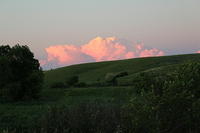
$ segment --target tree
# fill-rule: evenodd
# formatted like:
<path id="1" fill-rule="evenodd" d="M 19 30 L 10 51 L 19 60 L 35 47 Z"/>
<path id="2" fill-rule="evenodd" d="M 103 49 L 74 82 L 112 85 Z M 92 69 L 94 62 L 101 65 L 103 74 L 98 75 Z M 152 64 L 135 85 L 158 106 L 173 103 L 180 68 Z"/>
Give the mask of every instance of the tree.
<path id="1" fill-rule="evenodd" d="M 35 56 L 34 55 L 27 46 L 24 46 L 16 45 L 12 47 L 8 46 L 0 46 L 0 74 L 6 76 L 1 76 L 0 81 L 0 85 L 1 95 L 2 97 L 6 97 L 9 99 L 16 100 L 29 99 L 38 98 L 40 90 L 41 90 L 43 81 L 43 73 L 40 67 L 39 61 L 33 57 Z"/>
<path id="2" fill-rule="evenodd" d="M 163 132 L 167 132 L 174 133 L 179 132 L 183 133 L 198 132 L 200 131 L 199 125 L 200 121 L 200 94 L 199 96 L 200 88 L 199 84 L 200 80 L 200 63 L 196 62 L 192 62 L 190 63 L 182 64 L 174 68 L 174 74 L 169 78 L 159 78 L 162 85 L 154 83 L 154 78 L 149 77 L 149 81 L 152 81 L 154 86 L 147 91 L 146 90 L 142 90 L 141 94 L 133 98 L 130 102 L 128 106 L 131 110 L 131 111 L 128 117 L 132 119 L 132 124 L 134 128 L 132 132 L 147 132 L 152 133 L 159 132 L 157 133 Z M 162 93 L 157 93 L 154 88 L 160 88 L 161 86 Z"/>
<path id="3" fill-rule="evenodd" d="M 117 79 L 118 78 L 123 77 L 128 75 L 128 72 L 120 72 L 118 73 L 107 73 L 105 76 L 105 82 L 109 85 L 113 85 L 114 86 L 118 84 Z"/>
<path id="4" fill-rule="evenodd" d="M 116 74 L 114 73 L 107 73 L 105 77 L 105 80 L 107 84 L 112 85 L 116 85 L 117 83 L 116 78 L 117 80 Z"/>
<path id="5" fill-rule="evenodd" d="M 11 49 L 12 48 L 8 45 L 4 46 L 0 46 L 0 56 L 8 56 L 9 53 Z"/>
<path id="6" fill-rule="evenodd" d="M 9 84 L 10 84 L 12 76 L 13 76 L 12 73 L 10 66 L 10 64 L 7 57 L 1 56 L 0 57 L 0 97 L 5 97 L 5 95 L 8 91 L 8 90 L 4 88 Z"/>

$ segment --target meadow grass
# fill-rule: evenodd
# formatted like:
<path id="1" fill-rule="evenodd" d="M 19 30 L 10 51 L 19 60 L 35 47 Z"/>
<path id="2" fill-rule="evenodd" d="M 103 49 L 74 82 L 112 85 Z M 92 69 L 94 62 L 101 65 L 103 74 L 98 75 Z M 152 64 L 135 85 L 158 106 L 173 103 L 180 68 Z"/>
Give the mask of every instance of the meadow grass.
<path id="1" fill-rule="evenodd" d="M 45 85 L 48 86 L 56 82 L 65 82 L 68 77 L 76 75 L 80 77 L 79 78 L 80 82 L 90 83 L 104 80 L 107 73 L 128 72 L 128 73 L 131 80 L 131 75 L 135 75 L 134 74 L 139 72 L 144 71 L 151 69 L 156 68 L 178 64 L 184 63 L 189 61 L 196 60 L 194 61 L 200 60 L 200 54 L 191 54 L 189 55 L 180 55 L 170 56 L 156 57 L 140 58 L 123 60 L 115 61 L 111 61 L 94 63 L 90 63 L 75 65 L 69 66 L 47 71 L 45 71 Z M 119 79 L 123 80 L 123 78 Z M 123 77 L 125 78 L 127 78 L 128 77 Z"/>
<path id="2" fill-rule="evenodd" d="M 21 102 L 16 102 L 12 103 L 8 102 L 0 102 L 0 129 L 17 128 L 30 128 L 38 125 L 37 120 L 40 118 L 48 111 L 49 107 L 63 105 L 68 106 L 72 106 L 84 103 L 88 103 L 98 101 L 98 102 L 123 105 L 129 102 L 130 98 L 136 96 L 134 88 L 129 84 L 137 73 L 148 71 L 156 71 L 160 73 L 167 73 L 171 71 L 175 65 L 183 63 L 189 61 L 193 60 L 198 61 L 200 60 L 200 54 L 194 54 L 190 55 L 185 55 L 169 56 L 159 57 L 143 58 L 115 61 L 95 63 L 91 63 L 76 65 L 60 68 L 53 70 L 45 71 L 45 86 L 41 93 L 40 99 L 35 101 Z M 51 88 L 49 87 L 52 83 L 57 82 L 65 82 L 66 78 L 70 76 L 76 75 L 80 77 L 80 82 L 90 83 L 98 81 L 104 80 L 106 73 L 115 73 L 117 72 L 128 72 L 129 75 L 118 79 L 118 82 L 128 86 L 121 86 L 115 87 L 111 86 L 105 87 L 99 87 L 67 88 Z M 171 68 L 166 66 L 172 66 Z"/>
<path id="3" fill-rule="evenodd" d="M 43 90 L 41 99 L 40 100 L 27 102 L 5 103 L 1 103 L 0 106 L 0 129 L 17 128 L 29 128 L 37 126 L 37 120 L 41 118 L 48 110 L 51 106 L 75 106 L 81 104 L 86 104 L 90 103 L 95 102 L 114 104 L 120 104 L 122 105 L 128 102 L 129 98 L 134 95 L 134 89 L 131 88 L 133 87 L 125 87 L 127 88 L 119 87 L 90 87 L 88 88 L 73 88 L 61 89 L 57 88 L 51 89 L 47 89 Z"/>

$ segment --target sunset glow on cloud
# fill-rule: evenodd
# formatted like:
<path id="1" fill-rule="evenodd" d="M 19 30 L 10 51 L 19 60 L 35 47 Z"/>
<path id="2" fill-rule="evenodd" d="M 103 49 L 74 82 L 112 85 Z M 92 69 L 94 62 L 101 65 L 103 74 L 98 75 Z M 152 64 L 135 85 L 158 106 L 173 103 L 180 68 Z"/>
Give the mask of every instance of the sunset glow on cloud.
<path id="1" fill-rule="evenodd" d="M 110 37 L 106 38 L 96 37 L 98 38 L 93 39 L 86 44 L 80 46 L 67 44 L 65 45 L 54 45 L 47 48 L 45 50 L 47 54 L 47 60 L 40 61 L 43 66 L 48 64 L 48 63 L 52 62 L 55 64 L 53 65 L 62 66 L 76 64 L 90 62 L 108 61 L 112 60 L 116 60 L 133 58 L 142 57 L 159 56 L 163 56 L 164 52 L 156 48 L 150 49 L 145 48 L 143 44 L 138 44 L 130 46 L 128 46 L 125 44 L 121 43 L 118 39 L 114 37 Z"/>
<path id="2" fill-rule="evenodd" d="M 73 45 L 53 45 L 55 46 L 51 46 L 47 48 L 46 47 L 46 51 L 48 55 L 48 60 L 47 60 L 48 62 L 56 60 L 57 61 L 59 65 L 66 65 L 64 64 L 68 65 L 72 64 L 81 63 L 83 62 L 92 60 L 92 58 L 91 57 L 87 55 L 82 52 L 81 53 L 81 48 L 77 46 Z"/>
<path id="3" fill-rule="evenodd" d="M 200 49 L 199 51 L 196 52 L 199 53 L 200 53 Z"/>
<path id="4" fill-rule="evenodd" d="M 119 43 L 116 38 L 112 37 L 103 39 L 104 38 L 98 37 L 89 42 L 89 43 L 82 46 L 81 47 L 81 51 L 86 54 L 94 58 L 96 62 L 97 61 L 101 61 L 114 60 L 121 59 L 132 58 L 132 57 L 127 48 L 125 45 Z"/>
<path id="5" fill-rule="evenodd" d="M 140 56 L 138 57 L 145 57 L 158 56 L 163 56 L 164 54 L 164 52 L 159 50 L 155 48 L 151 49 L 147 50 L 149 49 L 142 50 L 140 53 Z"/>

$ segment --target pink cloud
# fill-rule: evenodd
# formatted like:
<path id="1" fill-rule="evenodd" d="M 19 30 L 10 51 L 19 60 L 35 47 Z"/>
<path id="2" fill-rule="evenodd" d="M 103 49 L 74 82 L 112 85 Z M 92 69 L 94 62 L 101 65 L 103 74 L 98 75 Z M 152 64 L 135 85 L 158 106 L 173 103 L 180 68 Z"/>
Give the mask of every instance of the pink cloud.
<path id="1" fill-rule="evenodd" d="M 113 60 L 125 59 L 132 58 L 141 57 L 160 56 L 164 55 L 164 52 L 159 50 L 155 48 L 151 49 L 146 49 L 143 44 L 138 44 L 130 46 L 128 46 L 125 44 L 121 43 L 118 39 L 114 37 L 110 37 L 106 38 L 96 37 L 98 38 L 93 39 L 86 44 L 80 46 L 74 45 L 54 45 L 49 47 L 45 49 L 47 54 L 48 59 L 46 60 L 41 61 L 41 65 L 45 65 L 51 62 L 57 63 L 58 66 L 61 66 L 75 64 L 90 62 L 106 61 Z"/>
<path id="2" fill-rule="evenodd" d="M 138 44 L 135 46 L 136 50 L 141 51 L 144 47 L 144 45 L 142 44 Z"/>
<path id="3" fill-rule="evenodd" d="M 53 45 L 55 46 L 51 46 L 45 49 L 48 55 L 48 59 L 47 60 L 48 62 L 53 61 L 57 61 L 59 65 L 69 65 L 79 63 L 83 63 L 83 62 L 92 60 L 93 59 L 81 52 L 81 51 L 80 47 L 73 45 Z"/>
<path id="4" fill-rule="evenodd" d="M 111 60 L 124 59 L 130 56 L 130 55 L 131 54 L 127 55 L 129 51 L 128 51 L 126 46 L 115 41 L 117 40 L 117 39 L 113 37 L 102 39 L 104 38 L 98 37 L 92 40 L 87 44 L 83 45 L 81 48 L 82 52 L 92 57 L 97 61 L 104 61 Z"/>
<path id="5" fill-rule="evenodd" d="M 197 51 L 197 53 L 200 53 L 200 51 Z"/>
<path id="6" fill-rule="evenodd" d="M 47 62 L 46 60 L 45 60 L 39 60 L 40 65 L 43 66 L 48 63 Z"/>
<path id="7" fill-rule="evenodd" d="M 140 56 L 138 57 L 145 57 L 158 56 L 163 56 L 164 54 L 164 52 L 159 50 L 155 48 L 151 49 L 147 50 L 149 49 L 145 49 L 140 52 Z"/>

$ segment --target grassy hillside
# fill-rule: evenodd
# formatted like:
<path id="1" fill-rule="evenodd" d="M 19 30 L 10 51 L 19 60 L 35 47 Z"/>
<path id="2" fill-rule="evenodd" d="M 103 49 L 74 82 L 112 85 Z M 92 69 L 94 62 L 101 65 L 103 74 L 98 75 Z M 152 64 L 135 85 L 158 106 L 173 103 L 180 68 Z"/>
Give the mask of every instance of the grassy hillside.
<path id="1" fill-rule="evenodd" d="M 0 122 L 0 133 L 2 129 L 28 128 L 31 128 L 37 125 L 37 120 L 43 117 L 43 116 L 49 109 L 49 107 L 61 105 L 65 105 L 70 106 L 77 105 L 83 103 L 88 103 L 96 101 L 107 104 L 112 104 L 123 105 L 129 102 L 131 97 L 136 97 L 135 89 L 131 86 L 119 86 L 115 87 L 113 86 L 99 87 L 71 88 L 49 88 L 50 85 L 56 82 L 65 82 L 66 78 L 75 75 L 79 76 L 81 82 L 92 83 L 100 80 L 104 80 L 107 73 L 128 72 L 128 76 L 122 77 L 118 79 L 121 84 L 125 85 L 132 81 L 138 73 L 145 72 L 152 72 L 156 73 L 159 72 L 159 74 L 163 75 L 170 72 L 176 65 L 193 60 L 196 61 L 200 61 L 200 54 L 192 54 L 190 55 L 180 55 L 159 57 L 143 58 L 131 59 L 125 60 L 104 62 L 83 64 L 70 66 L 47 71 L 45 71 L 45 85 L 46 85 L 41 94 L 41 98 L 36 101 L 9 103 L 1 101 L 0 106 L 0 115 L 1 113 Z"/>
<path id="2" fill-rule="evenodd" d="M 50 85 L 56 82 L 65 82 L 68 76 L 69 77 L 73 75 L 75 75 L 79 76 L 81 82 L 84 82 L 89 83 L 98 81 L 104 79 L 106 74 L 109 73 L 124 72 L 124 71 L 128 72 L 129 76 L 125 77 L 124 78 L 128 80 L 130 80 L 132 76 L 136 73 L 152 69 L 156 69 L 162 67 L 179 64 L 182 63 L 193 60 L 200 60 L 200 54 L 190 54 L 188 55 L 182 55 L 168 56 L 158 57 L 140 58 L 124 60 L 93 63 L 82 64 L 78 65 L 74 65 L 66 67 L 56 69 L 47 71 L 45 73 L 45 83 L 46 85 Z M 120 80 L 123 80 L 123 78 L 120 78 Z"/>

